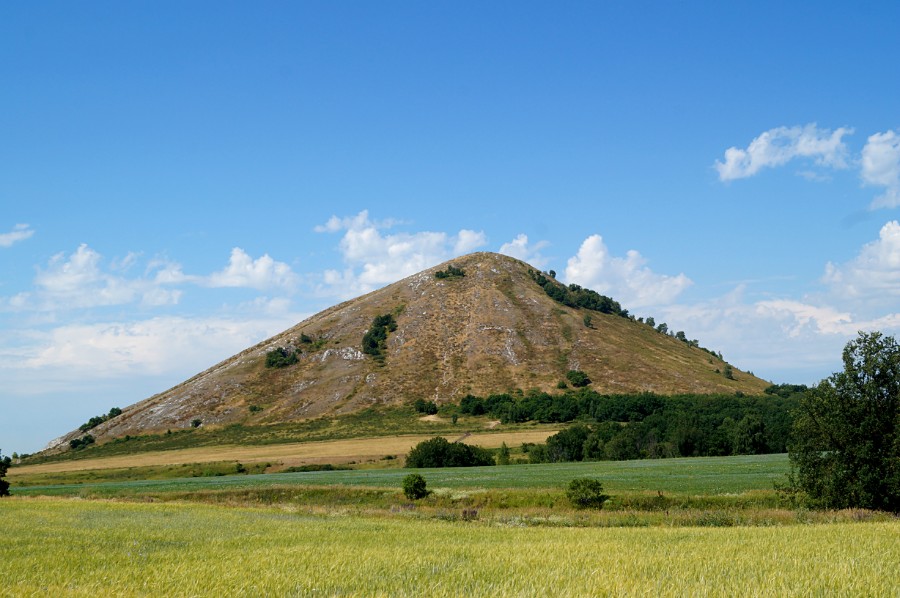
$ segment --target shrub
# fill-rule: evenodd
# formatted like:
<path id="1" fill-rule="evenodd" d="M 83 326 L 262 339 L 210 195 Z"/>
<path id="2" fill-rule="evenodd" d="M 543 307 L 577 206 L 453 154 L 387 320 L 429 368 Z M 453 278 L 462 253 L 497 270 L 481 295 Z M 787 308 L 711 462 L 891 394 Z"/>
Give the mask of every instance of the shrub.
<path id="1" fill-rule="evenodd" d="M 121 414 L 122 410 L 118 407 L 114 407 L 107 414 L 90 418 L 87 422 L 79 427 L 79 431 L 85 432 Z"/>
<path id="2" fill-rule="evenodd" d="M 465 273 L 463 269 L 458 268 L 451 264 L 447 268 L 445 271 L 439 271 L 435 272 L 435 277 L 439 279 L 458 278 L 464 277 Z"/>
<path id="3" fill-rule="evenodd" d="M 595 479 L 589 478 L 574 478 L 569 484 L 566 493 L 567 497 L 576 508 L 590 508 L 601 509 L 603 505 L 610 497 L 604 494 L 601 482 Z"/>
<path id="4" fill-rule="evenodd" d="M 383 354 L 386 344 L 388 333 L 396 330 L 397 324 L 392 314 L 385 314 L 374 319 L 369 329 L 362 338 L 362 352 L 371 355 L 379 361 L 383 360 L 384 356 Z"/>
<path id="5" fill-rule="evenodd" d="M 95 442 L 95 438 L 90 434 L 86 434 L 83 438 L 70 440 L 70 449 L 76 450 L 84 448 Z"/>
<path id="6" fill-rule="evenodd" d="M 566 373 L 566 377 L 573 387 L 578 388 L 584 387 L 592 383 L 587 375 L 583 371 L 577 370 L 570 370 Z"/>
<path id="7" fill-rule="evenodd" d="M 426 497 L 429 493 L 426 487 L 426 481 L 424 477 L 419 474 L 412 473 L 404 477 L 402 482 L 403 492 L 407 499 L 412 500 L 417 500 Z"/>
<path id="8" fill-rule="evenodd" d="M 297 363 L 299 359 L 295 351 L 284 347 L 279 347 L 266 353 L 266 359 L 265 366 L 271 368 L 283 368 Z"/>
<path id="9" fill-rule="evenodd" d="M 427 401 L 420 398 L 415 401 L 414 406 L 415 410 L 419 413 L 424 413 L 428 415 L 433 415 L 438 413 L 438 407 L 436 403 L 432 401 Z"/>

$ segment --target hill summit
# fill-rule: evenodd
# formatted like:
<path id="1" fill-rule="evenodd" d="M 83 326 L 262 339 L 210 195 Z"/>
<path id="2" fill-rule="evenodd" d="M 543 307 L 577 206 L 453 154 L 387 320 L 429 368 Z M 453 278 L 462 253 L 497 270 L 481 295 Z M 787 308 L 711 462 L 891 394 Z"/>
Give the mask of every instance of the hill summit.
<path id="1" fill-rule="evenodd" d="M 241 352 L 173 388 L 124 409 L 122 413 L 94 427 L 90 433 L 98 439 L 179 429 L 198 424 L 209 425 L 278 423 L 351 412 L 371 405 L 408 403 L 420 399 L 454 403 L 468 394 L 483 396 L 522 389 L 555 392 L 570 370 L 582 371 L 592 381 L 591 388 L 602 393 L 760 393 L 769 383 L 729 366 L 716 355 L 631 318 L 613 300 L 575 286 L 566 287 L 521 261 L 502 255 L 482 252 L 460 257 L 314 315 L 286 331 Z M 77 430 L 57 440 L 61 444 L 83 434 Z"/>

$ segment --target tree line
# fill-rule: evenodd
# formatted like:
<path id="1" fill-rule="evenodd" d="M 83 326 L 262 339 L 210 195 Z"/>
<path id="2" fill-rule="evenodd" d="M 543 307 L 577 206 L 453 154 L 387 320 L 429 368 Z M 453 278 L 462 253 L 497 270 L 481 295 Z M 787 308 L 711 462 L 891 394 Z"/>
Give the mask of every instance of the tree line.
<path id="1" fill-rule="evenodd" d="M 555 395 L 535 391 L 516 396 L 509 394 L 495 394 L 483 398 L 469 394 L 460 401 L 459 410 L 461 414 L 488 415 L 508 424 L 535 421 L 546 423 L 579 422 L 575 432 L 564 431 L 558 442 L 565 440 L 566 450 L 556 452 L 548 439 L 548 453 L 537 447 L 530 457 L 533 462 L 593 459 L 627 459 L 690 456 L 716 456 L 786 452 L 799 395 L 795 393 L 782 396 L 773 392 L 763 396 L 716 395 L 686 395 L 664 396 L 651 393 L 603 395 L 586 387 Z M 580 449 L 570 450 L 575 440 L 567 438 L 569 434 L 580 437 Z"/>

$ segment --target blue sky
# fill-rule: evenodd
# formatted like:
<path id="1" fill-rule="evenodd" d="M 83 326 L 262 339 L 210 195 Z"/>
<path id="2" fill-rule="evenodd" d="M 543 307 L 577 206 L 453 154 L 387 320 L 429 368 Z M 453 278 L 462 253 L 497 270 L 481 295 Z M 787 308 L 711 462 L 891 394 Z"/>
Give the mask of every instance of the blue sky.
<path id="1" fill-rule="evenodd" d="M 321 309 L 463 253 L 480 250 L 504 252 L 616 298 L 635 315 L 652 317 L 724 354 L 734 365 L 776 382 L 813 383 L 841 368 L 840 349 L 859 329 L 900 330 L 900 115 L 896 69 L 900 6 L 893 2 L 786 6 L 783 2 L 700 3 L 627 2 L 345 2 L 6 2 L 0 10 L 0 449 L 29 453 L 97 414 L 147 398 Z"/>

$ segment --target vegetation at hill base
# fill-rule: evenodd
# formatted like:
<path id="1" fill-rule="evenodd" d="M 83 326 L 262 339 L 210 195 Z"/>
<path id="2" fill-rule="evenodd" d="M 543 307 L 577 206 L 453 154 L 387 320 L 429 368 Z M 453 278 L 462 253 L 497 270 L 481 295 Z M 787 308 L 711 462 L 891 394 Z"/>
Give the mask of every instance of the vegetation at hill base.
<path id="1" fill-rule="evenodd" d="M 616 460 L 686 456 L 706 456 L 777 453 L 786 451 L 793 419 L 792 413 L 798 404 L 800 394 L 780 395 L 778 389 L 759 397 L 727 395 L 684 395 L 667 397 L 648 393 L 633 395 L 603 395 L 587 388 L 554 395 L 538 392 L 524 393 L 521 397 L 510 394 L 491 395 L 485 398 L 468 395 L 460 401 L 459 410 L 461 414 L 488 415 L 505 423 L 526 422 L 578 422 L 573 426 L 548 439 L 547 445 L 538 445 L 529 451 L 530 462 L 549 462 L 609 459 Z"/>
<path id="2" fill-rule="evenodd" d="M 900 347 L 894 337 L 873 332 L 859 334 L 857 338 L 847 344 L 843 352 L 844 371 L 831 375 L 801 397 L 794 425 L 793 438 L 789 448 L 792 472 L 787 490 L 803 493 L 810 504 L 831 509 L 862 508 L 900 512 Z"/>

